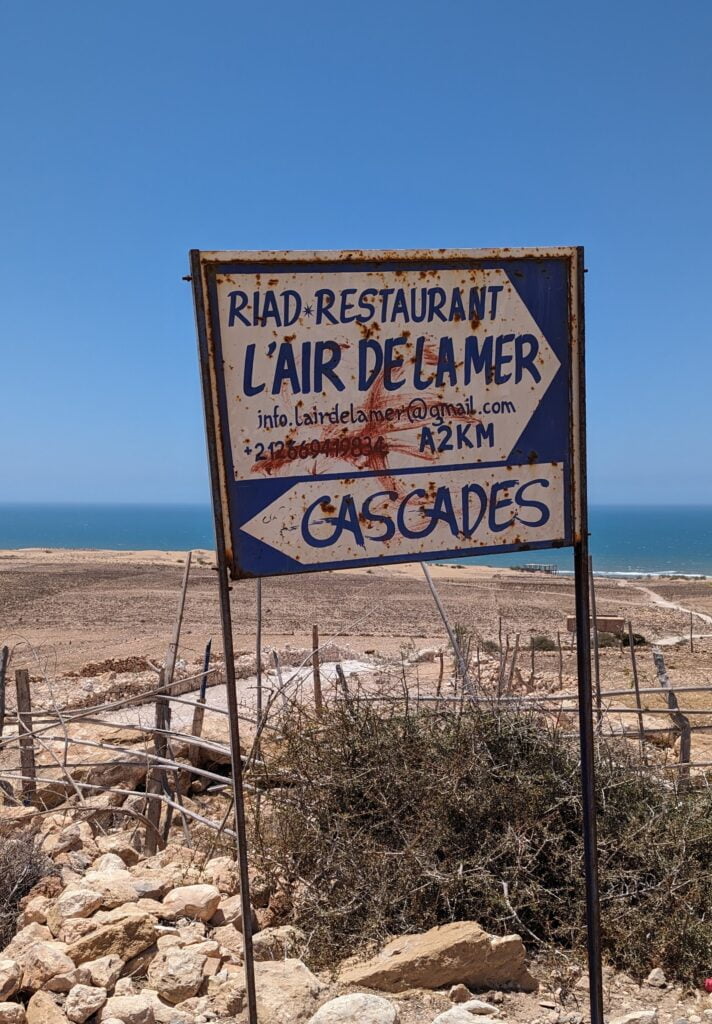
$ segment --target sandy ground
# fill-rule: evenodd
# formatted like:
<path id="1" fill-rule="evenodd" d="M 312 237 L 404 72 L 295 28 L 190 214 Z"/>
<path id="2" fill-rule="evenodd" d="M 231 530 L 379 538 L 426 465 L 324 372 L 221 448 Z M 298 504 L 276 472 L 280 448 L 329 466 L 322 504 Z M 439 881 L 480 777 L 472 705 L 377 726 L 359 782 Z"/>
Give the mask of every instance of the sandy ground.
<path id="1" fill-rule="evenodd" d="M 186 560 L 185 552 L 111 552 L 32 549 L 0 552 L 0 641 L 11 648 L 11 668 L 28 667 L 40 707 L 44 682 L 51 679 L 54 697 L 62 707 L 85 703 L 86 676 L 105 679 L 110 668 L 120 672 L 126 658 L 147 658 L 160 663 L 171 638 Z M 446 681 L 452 668 L 446 633 L 418 564 L 269 579 L 263 581 L 263 651 L 311 648 L 311 624 L 318 623 L 322 642 L 335 638 L 339 658 L 362 664 L 356 677 L 379 686 L 384 662 L 392 674 L 419 649 L 444 649 Z M 511 653 L 519 635 L 515 686 L 539 692 L 572 691 L 576 686 L 576 659 L 565 624 L 574 607 L 573 579 L 484 567 L 436 565 L 430 569 L 451 622 L 463 629 L 476 675 L 476 650 L 480 644 L 483 677 L 493 670 L 484 653 L 486 644 L 499 641 L 500 620 L 503 644 Z M 624 616 L 650 643 L 636 650 L 640 684 L 645 689 L 659 690 L 649 645 L 660 644 L 674 686 L 712 686 L 712 581 L 651 579 L 636 581 L 596 579 L 597 610 L 599 615 Z M 199 666 L 206 641 L 212 637 L 214 654 L 221 651 L 217 577 L 212 551 L 193 552 L 179 655 L 191 666 Z M 256 622 L 255 582 L 239 581 L 232 588 L 235 648 L 238 655 L 254 655 Z M 694 725 L 711 725 L 710 731 L 694 735 L 693 759 L 712 759 L 712 693 L 681 694 L 681 707 L 694 710 Z M 615 647 L 600 651 L 600 676 L 602 689 L 631 689 L 632 671 L 629 650 Z M 426 691 L 435 687 L 440 667 L 437 657 L 409 668 L 409 680 Z M 543 635 L 562 645 L 561 678 L 558 651 L 531 653 L 531 637 Z M 246 706 L 254 703 L 255 679 L 248 670 L 240 683 L 240 699 Z M 644 695 L 644 706 L 654 712 L 665 707 L 656 693 Z M 610 708 L 632 706 L 632 695 L 609 699 Z M 209 702 L 224 706 L 224 690 L 213 689 Z M 8 708 L 14 707 L 14 686 L 8 685 Z M 333 665 L 326 670 L 326 685 L 334 684 Z M 646 725 L 668 725 L 653 714 Z M 694 650 L 689 649 L 691 612 Z M 149 672 L 144 687 L 149 688 L 155 678 Z"/>
<path id="2" fill-rule="evenodd" d="M 170 639 L 185 562 L 184 552 L 109 552 L 26 549 L 0 552 L 0 639 L 16 649 L 15 664 L 41 657 L 61 672 L 80 668 L 86 662 L 137 655 L 161 658 Z M 312 622 L 317 622 L 323 635 L 338 635 L 365 649 L 373 639 L 393 651 L 402 642 L 442 642 L 446 635 L 418 564 L 344 571 L 263 580 L 263 632 L 265 644 L 310 643 Z M 452 621 L 488 639 L 497 639 L 500 615 L 504 633 L 566 635 L 566 617 L 573 613 L 573 580 L 481 566 L 431 566 L 431 571 Z M 692 620 L 695 634 L 712 633 L 712 582 L 658 579 L 633 582 L 600 578 L 596 582 L 598 615 L 624 615 L 651 643 L 690 633 L 690 611 L 701 613 Z M 212 552 L 194 551 L 180 650 L 198 656 L 210 636 L 217 651 L 220 646 L 217 576 Z M 239 580 L 232 588 L 235 643 L 240 650 L 253 650 L 256 624 L 255 582 Z M 709 636 L 699 642 L 699 650 L 712 650 Z M 35 650 L 20 651 L 24 643 Z M 665 605 L 680 604 L 686 611 Z"/>

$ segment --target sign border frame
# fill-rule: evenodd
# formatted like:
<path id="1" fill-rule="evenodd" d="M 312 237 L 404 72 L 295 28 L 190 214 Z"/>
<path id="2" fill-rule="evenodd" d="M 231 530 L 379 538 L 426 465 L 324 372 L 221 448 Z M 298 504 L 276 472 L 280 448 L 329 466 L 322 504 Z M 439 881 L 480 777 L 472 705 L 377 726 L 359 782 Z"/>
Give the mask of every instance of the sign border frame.
<path id="1" fill-rule="evenodd" d="M 232 263 L 267 265 L 276 269 L 285 264 L 350 264 L 356 267 L 364 263 L 408 262 L 415 263 L 438 262 L 463 263 L 521 259 L 566 261 L 568 274 L 569 383 L 569 448 L 570 454 L 569 491 L 570 539 L 560 545 L 544 542 L 519 545 L 502 545 L 502 553 L 513 550 L 544 550 L 559 547 L 573 547 L 581 540 L 586 528 L 585 495 L 585 406 L 582 286 L 583 248 L 574 246 L 466 249 L 304 250 L 190 250 L 190 260 L 202 385 L 204 414 L 217 542 L 222 544 L 232 579 L 263 578 L 287 573 L 254 573 L 240 568 L 234 548 L 225 444 L 227 432 L 220 401 L 217 366 L 217 344 L 210 315 L 210 288 L 215 275 L 223 267 Z M 384 564 L 400 564 L 429 560 L 409 553 L 384 557 Z M 336 566 L 316 564 L 302 567 L 295 575 L 329 570 Z M 374 564 L 372 559 L 350 559 L 348 565 Z M 476 550 L 459 555 L 447 553 L 447 557 L 479 557 Z M 433 560 L 444 557 L 433 552 Z M 490 548 L 482 556 L 493 554 Z"/>

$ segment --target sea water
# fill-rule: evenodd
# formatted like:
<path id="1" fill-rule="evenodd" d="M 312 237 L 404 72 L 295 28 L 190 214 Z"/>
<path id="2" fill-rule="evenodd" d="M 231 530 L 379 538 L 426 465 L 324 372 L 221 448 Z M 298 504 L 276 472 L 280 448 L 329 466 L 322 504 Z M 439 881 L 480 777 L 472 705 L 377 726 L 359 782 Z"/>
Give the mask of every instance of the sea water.
<path id="1" fill-rule="evenodd" d="M 215 547 L 210 506 L 199 504 L 158 505 L 140 504 L 101 505 L 79 504 L 0 504 L 0 549 L 32 548 L 79 548 L 123 550 L 182 550 Z M 611 574 L 657 574 L 712 575 L 712 506 L 598 506 L 590 508 L 590 546 L 596 572 Z M 572 569 L 571 549 L 553 549 L 496 556 L 465 557 L 459 562 L 486 565 L 515 566 L 530 563 L 553 564 L 563 573 Z"/>

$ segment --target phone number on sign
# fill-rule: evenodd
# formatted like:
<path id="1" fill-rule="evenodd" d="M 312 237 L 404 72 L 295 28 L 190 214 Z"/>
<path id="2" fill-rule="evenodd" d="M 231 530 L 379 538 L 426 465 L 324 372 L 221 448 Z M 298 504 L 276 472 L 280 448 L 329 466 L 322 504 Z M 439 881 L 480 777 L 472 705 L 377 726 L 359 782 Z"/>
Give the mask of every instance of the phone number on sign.
<path id="1" fill-rule="evenodd" d="M 255 445 L 255 461 L 293 461 L 314 458 L 320 455 L 335 458 L 353 456 L 368 456 L 374 453 L 385 455 L 388 451 L 388 447 L 383 437 L 372 438 L 368 436 L 362 437 L 349 437 L 305 440 L 299 443 L 292 441 L 275 441 L 265 445 L 258 441 Z"/>

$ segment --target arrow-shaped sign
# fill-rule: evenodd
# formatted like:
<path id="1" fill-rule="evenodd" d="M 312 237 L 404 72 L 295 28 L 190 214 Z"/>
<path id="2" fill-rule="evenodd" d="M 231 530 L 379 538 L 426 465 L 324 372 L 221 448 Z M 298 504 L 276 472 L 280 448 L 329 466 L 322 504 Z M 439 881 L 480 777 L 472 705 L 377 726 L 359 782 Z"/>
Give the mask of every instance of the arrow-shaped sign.
<path id="1" fill-rule="evenodd" d="M 348 482 L 340 480 L 309 480 L 295 485 L 241 527 L 243 531 L 306 567 L 317 565 L 409 555 L 454 553 L 459 550 L 494 549 L 503 546 L 561 542 L 564 534 L 563 509 L 563 471 L 560 465 L 546 464 L 394 475 L 386 487 L 378 477 L 361 477 Z"/>

